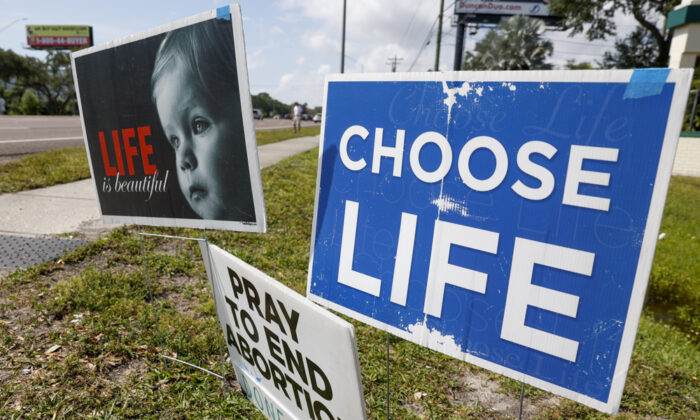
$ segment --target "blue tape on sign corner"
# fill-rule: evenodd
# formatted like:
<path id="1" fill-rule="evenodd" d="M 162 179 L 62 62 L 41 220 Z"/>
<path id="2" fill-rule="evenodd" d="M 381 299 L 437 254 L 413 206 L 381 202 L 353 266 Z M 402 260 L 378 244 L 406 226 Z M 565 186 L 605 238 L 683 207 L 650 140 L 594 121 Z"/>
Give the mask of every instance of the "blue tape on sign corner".
<path id="1" fill-rule="evenodd" d="M 229 20 L 230 22 L 231 18 L 230 9 L 228 5 L 224 6 L 216 9 L 216 19 Z"/>
<path id="2" fill-rule="evenodd" d="M 669 68 L 648 68 L 644 69 L 635 69 L 624 93 L 623 99 L 635 99 L 658 95 L 662 92 L 664 86 L 670 70 Z"/>

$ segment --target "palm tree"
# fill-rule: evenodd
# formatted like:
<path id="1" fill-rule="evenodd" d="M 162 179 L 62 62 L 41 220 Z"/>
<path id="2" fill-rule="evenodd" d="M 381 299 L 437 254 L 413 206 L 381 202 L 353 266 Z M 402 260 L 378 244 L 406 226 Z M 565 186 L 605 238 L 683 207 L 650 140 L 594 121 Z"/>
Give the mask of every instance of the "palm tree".
<path id="1" fill-rule="evenodd" d="M 545 30 L 545 25 L 541 20 L 521 15 L 515 15 L 500 22 L 496 29 L 490 30 L 483 39 L 476 44 L 474 52 L 466 52 L 462 68 L 468 70 L 523 70 L 550 69 L 551 65 L 545 62 L 546 58 L 552 54 L 553 50 L 552 42 L 540 37 Z"/>

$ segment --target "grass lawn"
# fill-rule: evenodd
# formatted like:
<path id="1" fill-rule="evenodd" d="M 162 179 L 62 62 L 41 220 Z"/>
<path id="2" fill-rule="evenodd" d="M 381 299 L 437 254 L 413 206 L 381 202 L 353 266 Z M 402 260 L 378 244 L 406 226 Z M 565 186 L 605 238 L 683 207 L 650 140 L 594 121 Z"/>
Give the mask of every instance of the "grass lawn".
<path id="1" fill-rule="evenodd" d="M 260 130 L 256 131 L 257 143 L 259 146 L 297 137 L 320 135 L 320 125 L 314 125 L 312 126 L 304 126 L 299 133 L 294 133 L 293 128 L 268 130 Z"/>
<path id="2" fill-rule="evenodd" d="M 660 231 L 664 236 L 658 242 L 647 297 L 647 307 L 658 316 L 679 327 L 689 335 L 696 343 L 700 343 L 700 178 L 686 177 L 672 177 Z"/>
<path id="3" fill-rule="evenodd" d="M 70 148 L 43 152 L 22 157 L 18 160 L 0 165 L 0 193 L 11 193 L 77 181 L 91 177 L 84 147 Z"/>
<path id="4" fill-rule="evenodd" d="M 12 193 L 82 180 L 90 177 L 90 172 L 84 147 L 71 148 L 49 151 L 25 156 L 16 161 L 0 165 L 0 193 Z M 316 135 L 320 134 L 320 126 L 308 126 L 302 128 L 301 133 L 294 133 L 292 128 L 275 130 L 260 130 L 256 131 L 258 146 L 298 137 Z"/>
<path id="5" fill-rule="evenodd" d="M 236 389 L 225 392 L 213 377 L 179 364 L 165 364 L 159 356 L 160 351 L 217 371 L 219 358 L 213 302 L 196 242 L 147 237 L 144 241 L 163 343 L 157 337 L 144 275 L 139 230 L 130 225 L 55 261 L 16 271 L 0 282 L 0 418 L 84 418 L 88 417 L 177 418 L 264 418 Z M 649 303 L 641 322 L 619 417 L 687 419 L 700 417 L 700 350 L 692 320 L 697 319 L 698 239 L 700 181 L 688 178 L 673 178 L 662 229 L 667 234 L 659 244 L 650 289 Z M 516 418 L 520 384 L 392 336 L 391 341 L 391 418 Z M 284 161 L 263 171 L 269 233 L 262 235 L 218 231 L 208 232 L 209 240 L 303 294 L 305 290 L 316 173 L 317 149 Z M 385 333 L 350 319 L 355 326 L 367 412 L 371 419 L 386 418 Z M 526 390 L 526 415 L 532 418 L 608 418 L 604 414 L 528 386 Z M 201 231 L 147 227 L 147 231 L 201 237 Z M 687 307 L 677 314 L 668 307 Z"/>

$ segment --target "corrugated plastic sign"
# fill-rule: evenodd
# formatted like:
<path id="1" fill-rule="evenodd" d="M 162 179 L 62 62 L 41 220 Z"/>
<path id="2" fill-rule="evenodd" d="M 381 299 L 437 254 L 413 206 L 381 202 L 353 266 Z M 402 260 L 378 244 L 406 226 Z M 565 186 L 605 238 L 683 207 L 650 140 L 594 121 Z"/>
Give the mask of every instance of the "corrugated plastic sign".
<path id="1" fill-rule="evenodd" d="M 218 317 L 237 378 L 242 390 L 251 402 L 270 420 L 295 419 L 365 419 L 366 415 L 353 325 L 319 306 L 220 248 L 205 242 L 199 242 L 212 288 Z"/>
<path id="2" fill-rule="evenodd" d="M 619 407 L 645 293 L 692 71 L 656 69 L 629 71 L 474 72 L 371 75 L 334 75 L 327 78 L 308 289 L 310 299 L 411 341 L 611 413 Z"/>

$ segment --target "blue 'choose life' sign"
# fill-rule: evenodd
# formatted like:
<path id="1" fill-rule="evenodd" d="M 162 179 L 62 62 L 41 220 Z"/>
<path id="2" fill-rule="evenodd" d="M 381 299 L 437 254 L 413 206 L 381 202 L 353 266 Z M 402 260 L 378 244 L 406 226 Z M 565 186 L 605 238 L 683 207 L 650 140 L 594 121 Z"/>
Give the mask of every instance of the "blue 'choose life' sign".
<path id="1" fill-rule="evenodd" d="M 314 301 L 416 343 L 517 379 L 610 413 L 618 409 L 642 307 L 692 71 L 661 69 L 630 71 L 476 72 L 373 75 L 332 75 L 327 80 L 307 295 Z"/>

